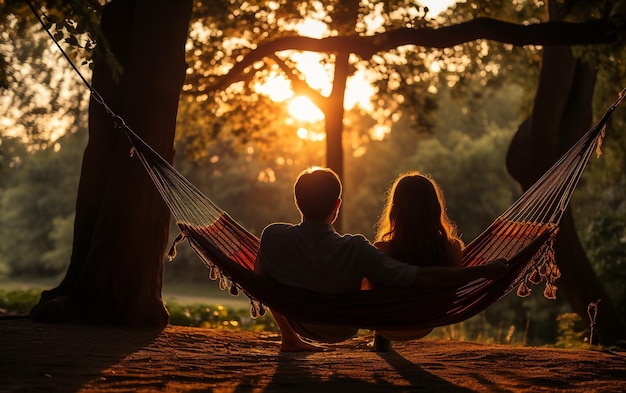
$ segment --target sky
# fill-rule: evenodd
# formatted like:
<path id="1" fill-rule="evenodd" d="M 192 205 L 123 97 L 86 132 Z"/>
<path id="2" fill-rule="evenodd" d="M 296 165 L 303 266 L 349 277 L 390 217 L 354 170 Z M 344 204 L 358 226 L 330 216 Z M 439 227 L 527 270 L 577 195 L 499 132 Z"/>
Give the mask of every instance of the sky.
<path id="1" fill-rule="evenodd" d="M 429 14 L 431 17 L 436 15 L 443 11 L 456 2 L 456 0 L 419 0 L 419 3 L 429 8 Z"/>

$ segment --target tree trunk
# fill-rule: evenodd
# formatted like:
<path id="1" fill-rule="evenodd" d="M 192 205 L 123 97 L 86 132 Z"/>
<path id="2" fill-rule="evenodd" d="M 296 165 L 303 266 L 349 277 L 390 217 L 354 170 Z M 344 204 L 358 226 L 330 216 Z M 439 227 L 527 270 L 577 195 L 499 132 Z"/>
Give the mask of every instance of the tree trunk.
<path id="1" fill-rule="evenodd" d="M 538 88 L 531 117 L 521 125 L 510 146 L 507 158 L 507 166 L 510 173 L 522 186 L 524 190 L 528 189 L 560 155 L 564 153 L 590 126 L 592 117 L 592 108 L 591 104 L 595 85 L 595 72 L 581 60 L 574 58 L 569 47 L 548 47 L 544 49 L 543 61 Z M 555 243 L 555 251 L 558 265 L 563 276 L 556 283 L 568 300 L 573 310 L 585 320 L 589 320 L 587 308 L 589 304 L 602 299 L 596 321 L 599 344 L 611 345 L 623 338 L 626 330 L 584 252 L 576 232 L 571 210 L 568 208 L 561 222 L 561 227 Z"/>
<path id="2" fill-rule="evenodd" d="M 33 310 L 33 317 L 43 320 L 73 320 L 134 326 L 166 326 L 169 316 L 161 300 L 163 258 L 168 238 L 169 212 L 138 160 L 130 158 L 130 143 L 103 106 L 92 98 L 89 115 L 89 141 L 84 154 L 77 203 L 72 257 L 65 277 L 57 288 L 43 292 L 40 302 Z M 113 52 L 124 69 L 117 83 L 103 58 L 95 60 L 92 85 L 111 109 L 154 148 L 170 162 L 173 158 L 173 143 L 179 95 L 185 76 L 184 50 L 192 7 L 192 1 L 150 0 L 116 0 L 106 6 L 102 16 L 102 28 Z"/>
<path id="3" fill-rule="evenodd" d="M 324 108 L 326 133 L 326 165 L 331 169 L 336 172 L 340 179 L 344 182 L 344 166 L 343 145 L 342 141 L 343 133 L 344 104 L 346 85 L 350 66 L 348 53 L 338 53 L 336 56 L 335 70 L 333 78 L 333 88 Z M 334 224 L 335 229 L 340 233 L 342 230 L 342 223 L 341 210 Z"/>

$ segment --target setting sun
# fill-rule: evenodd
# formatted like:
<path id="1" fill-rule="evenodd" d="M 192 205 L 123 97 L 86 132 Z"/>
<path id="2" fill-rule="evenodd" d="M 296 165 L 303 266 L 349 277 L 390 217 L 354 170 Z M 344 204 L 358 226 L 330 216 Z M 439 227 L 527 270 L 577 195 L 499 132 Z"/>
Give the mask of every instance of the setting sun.
<path id="1" fill-rule="evenodd" d="M 258 93 L 266 95 L 275 102 L 284 102 L 287 106 L 288 112 L 292 119 L 300 122 L 315 123 L 324 120 L 324 113 L 306 96 L 294 94 L 289 79 L 280 73 L 277 66 L 276 70 L 272 70 L 265 81 L 256 84 L 255 89 Z M 332 69 L 330 69 L 321 62 L 322 56 L 311 52 L 291 54 L 290 59 L 295 62 L 298 69 L 304 76 L 308 85 L 317 90 L 324 96 L 328 96 L 332 87 Z M 348 79 L 344 102 L 344 109 L 349 110 L 358 107 L 368 112 L 372 110 L 372 98 L 376 92 L 365 69 L 359 69 L 353 76 Z"/>
<path id="2" fill-rule="evenodd" d="M 297 96 L 290 100 L 288 105 L 288 109 L 289 113 L 294 119 L 307 122 L 312 123 L 323 120 L 324 116 L 323 112 L 308 98 L 304 96 Z"/>
<path id="3" fill-rule="evenodd" d="M 267 96 L 275 102 L 285 103 L 291 119 L 286 119 L 290 123 L 294 121 L 302 123 L 298 131 L 298 136 L 303 139 L 314 140 L 323 140 L 325 134 L 310 130 L 316 127 L 307 126 L 324 120 L 324 113 L 307 97 L 303 95 L 297 95 L 293 92 L 290 80 L 275 66 L 270 72 L 266 80 L 254 86 L 256 91 Z M 312 52 L 304 52 L 286 51 L 278 54 L 294 62 L 298 71 L 310 87 L 318 91 L 323 96 L 329 96 L 332 86 L 334 69 L 333 65 L 324 61 L 324 55 Z M 344 108 L 348 110 L 358 107 L 368 112 L 372 110 L 372 104 L 371 99 L 376 92 L 371 82 L 366 69 L 358 69 L 355 74 L 348 79 L 344 102 Z M 322 38 L 328 34 L 328 26 L 323 22 L 312 19 L 307 19 L 292 28 L 300 35 L 315 38 Z"/>

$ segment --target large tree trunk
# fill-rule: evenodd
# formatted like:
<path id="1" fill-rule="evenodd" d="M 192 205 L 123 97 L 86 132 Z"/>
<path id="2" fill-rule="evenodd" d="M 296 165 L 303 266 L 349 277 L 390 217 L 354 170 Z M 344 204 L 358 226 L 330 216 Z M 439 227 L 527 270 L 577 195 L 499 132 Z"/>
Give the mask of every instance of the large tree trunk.
<path id="1" fill-rule="evenodd" d="M 532 114 L 520 127 L 511 144 L 507 158 L 507 167 L 512 176 L 519 181 L 524 190 L 528 189 L 537 178 L 587 130 L 591 123 L 592 115 L 592 100 L 595 83 L 595 72 L 581 60 L 574 58 L 569 47 L 546 47 L 544 51 L 542 68 Z M 588 321 L 587 308 L 589 304 L 602 299 L 596 321 L 599 344 L 608 345 L 613 344 L 623 338 L 626 329 L 593 269 L 579 241 L 571 211 L 568 207 L 561 223 L 561 227 L 555 243 L 555 251 L 558 265 L 562 274 L 557 284 L 565 295 L 573 310 L 584 319 Z"/>
<path id="2" fill-rule="evenodd" d="M 103 107 L 92 98 L 90 105 L 89 140 L 84 156 L 77 201 L 73 249 L 70 265 L 65 277 L 57 288 L 43 292 L 40 302 L 33 310 L 33 317 L 43 320 L 74 320 L 135 326 L 166 326 L 168 314 L 161 300 L 163 257 L 167 244 L 169 220 L 169 212 L 138 160 L 130 157 L 130 146 L 126 137 Z M 123 73 L 116 83 L 104 59 L 96 59 L 92 85 L 114 112 L 123 118 L 127 125 L 137 133 L 170 162 L 173 158 L 173 142 L 179 95 L 185 75 L 184 50 L 192 7 L 191 1 L 171 0 L 116 0 L 105 7 L 102 18 L 102 28 L 113 52 L 123 67 Z"/>

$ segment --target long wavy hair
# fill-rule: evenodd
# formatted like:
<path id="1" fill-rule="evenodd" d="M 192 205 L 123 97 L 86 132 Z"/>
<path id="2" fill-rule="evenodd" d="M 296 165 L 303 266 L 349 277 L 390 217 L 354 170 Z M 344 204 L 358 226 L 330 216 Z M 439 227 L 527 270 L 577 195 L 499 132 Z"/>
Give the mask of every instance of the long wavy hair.
<path id="1" fill-rule="evenodd" d="M 456 225 L 447 217 L 443 192 L 434 180 L 416 171 L 401 175 L 397 178 L 389 190 L 385 207 L 377 226 L 376 240 L 388 243 L 389 250 L 393 257 L 406 262 L 422 266 L 433 265 L 449 265 L 453 263 L 450 257 L 451 243 L 458 242 L 462 248 L 463 244 L 458 235 Z"/>

